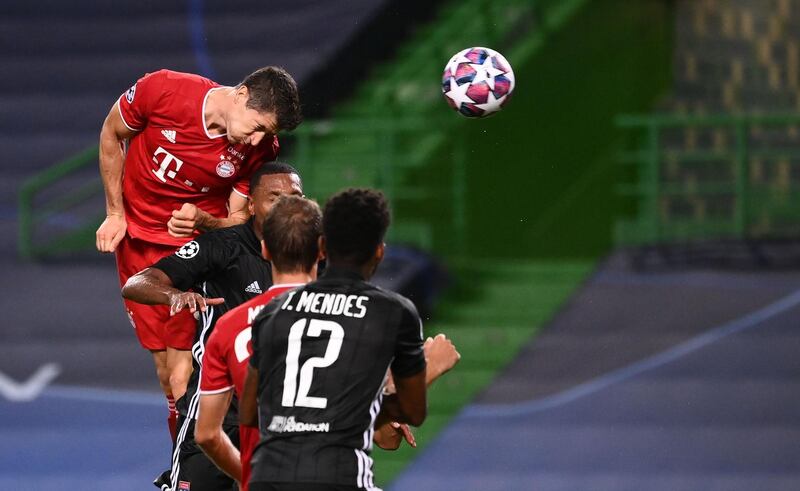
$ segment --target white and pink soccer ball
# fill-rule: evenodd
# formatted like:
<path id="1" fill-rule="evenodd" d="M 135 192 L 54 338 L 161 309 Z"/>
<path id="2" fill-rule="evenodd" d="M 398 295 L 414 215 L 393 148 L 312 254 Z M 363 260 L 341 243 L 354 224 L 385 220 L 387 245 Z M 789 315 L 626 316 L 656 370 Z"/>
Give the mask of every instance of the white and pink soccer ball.
<path id="1" fill-rule="evenodd" d="M 452 108 L 464 116 L 472 118 L 480 118 L 488 116 L 500 110 L 509 99 L 514 89 L 515 79 L 512 67 L 503 55 L 492 49 L 481 47 L 473 47 L 461 51 L 452 57 L 445 67 L 442 80 L 442 89 L 445 99 Z"/>

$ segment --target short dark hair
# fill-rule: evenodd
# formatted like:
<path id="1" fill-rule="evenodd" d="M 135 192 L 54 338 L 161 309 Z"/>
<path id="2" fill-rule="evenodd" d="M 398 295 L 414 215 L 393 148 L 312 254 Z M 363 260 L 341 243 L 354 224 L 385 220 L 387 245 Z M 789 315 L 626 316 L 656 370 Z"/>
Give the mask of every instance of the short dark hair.
<path id="1" fill-rule="evenodd" d="M 256 188 L 259 184 L 262 176 L 276 174 L 296 174 L 299 178 L 300 176 L 299 172 L 292 166 L 286 163 L 275 161 L 264 162 L 251 176 L 249 184 L 250 193 L 252 196 L 252 190 Z M 302 185 L 302 178 L 301 180 L 301 187 Z"/>
<path id="2" fill-rule="evenodd" d="M 270 112 L 276 114 L 278 129 L 293 130 L 302 122 L 302 116 L 300 104 L 298 87 L 292 76 L 284 68 L 273 66 L 268 66 L 259 69 L 247 76 L 239 85 L 247 87 L 249 95 L 246 107 L 263 113 Z"/>
<path id="3" fill-rule="evenodd" d="M 319 249 L 318 240 L 322 230 L 322 213 L 317 203 L 306 198 L 294 195 L 284 195 L 277 200 L 265 219 L 262 228 L 262 235 L 266 246 L 271 256 L 271 261 L 274 268 L 281 273 L 288 273 L 309 272 L 317 261 Z"/>
<path id="4" fill-rule="evenodd" d="M 323 216 L 323 232 L 326 242 L 327 255 L 330 263 L 343 264 L 359 267 L 365 264 L 373 255 L 376 249 L 382 242 L 390 223 L 390 210 L 384 195 L 380 191 L 361 188 L 349 188 L 334 195 L 327 201 Z"/>

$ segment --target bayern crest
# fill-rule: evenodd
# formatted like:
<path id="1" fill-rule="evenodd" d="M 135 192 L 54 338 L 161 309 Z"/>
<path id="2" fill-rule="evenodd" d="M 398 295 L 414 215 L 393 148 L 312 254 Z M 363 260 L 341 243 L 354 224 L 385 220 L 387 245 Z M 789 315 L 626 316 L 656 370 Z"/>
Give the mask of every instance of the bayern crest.
<path id="1" fill-rule="evenodd" d="M 216 172 L 220 177 L 227 178 L 233 176 L 236 170 L 234 165 L 231 161 L 223 160 L 218 163 L 216 167 Z"/>
<path id="2" fill-rule="evenodd" d="M 502 109 L 512 94 L 515 84 L 515 77 L 511 66 L 504 56 L 493 49 L 482 47 L 473 47 L 461 51 L 452 57 L 445 68 L 442 79 L 442 89 L 445 99 L 450 106 L 464 116 L 472 118 L 481 118 L 492 114 Z"/>

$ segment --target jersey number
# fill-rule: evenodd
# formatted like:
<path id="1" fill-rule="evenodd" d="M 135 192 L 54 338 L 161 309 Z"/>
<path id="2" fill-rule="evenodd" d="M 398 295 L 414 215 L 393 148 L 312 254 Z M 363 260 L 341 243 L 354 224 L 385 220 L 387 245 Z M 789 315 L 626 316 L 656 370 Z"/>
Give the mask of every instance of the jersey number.
<path id="1" fill-rule="evenodd" d="M 291 326 L 288 338 L 288 345 L 282 402 L 283 407 L 291 407 L 298 406 L 322 409 L 327 408 L 327 397 L 313 397 L 308 395 L 312 382 L 314 368 L 324 368 L 333 364 L 339 356 L 344 336 L 344 330 L 341 325 L 336 322 L 316 319 L 300 319 Z M 311 357 L 298 368 L 301 346 L 304 330 L 307 337 L 320 337 L 323 331 L 330 331 L 330 339 L 323 357 Z M 299 368 L 299 383 L 298 380 L 298 369 Z"/>

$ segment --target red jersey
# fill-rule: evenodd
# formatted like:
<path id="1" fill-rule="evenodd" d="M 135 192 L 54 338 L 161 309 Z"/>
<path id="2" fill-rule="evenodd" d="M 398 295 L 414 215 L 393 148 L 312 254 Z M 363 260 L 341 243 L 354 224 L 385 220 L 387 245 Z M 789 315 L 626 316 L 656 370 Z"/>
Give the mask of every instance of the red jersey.
<path id="1" fill-rule="evenodd" d="M 176 238 L 168 235 L 167 224 L 173 210 L 180 209 L 183 203 L 191 203 L 216 217 L 228 216 L 227 203 L 232 190 L 246 197 L 249 190 L 249 178 L 262 162 L 274 160 L 278 151 L 277 137 L 263 139 L 256 147 L 245 144 L 230 144 L 225 135 L 209 135 L 204 116 L 205 105 L 210 92 L 223 88 L 210 80 L 197 75 L 161 70 L 146 75 L 120 97 L 118 105 L 124 124 L 138 134 L 131 138 L 124 165 L 123 196 L 129 236 L 152 243 L 179 246 L 186 242 L 186 238 Z"/>
<path id="2" fill-rule="evenodd" d="M 252 337 L 251 325 L 257 314 L 275 297 L 300 285 L 298 284 L 272 285 L 265 293 L 242 304 L 228 312 L 219 319 L 206 344 L 201 373 L 199 394 L 215 394 L 234 389 L 237 397 L 241 397 L 248 368 L 248 361 L 252 351 L 251 341 Z M 250 475 L 250 462 L 254 450 L 259 440 L 259 429 L 240 425 L 240 452 L 243 474 L 242 489 L 246 491 Z"/>

